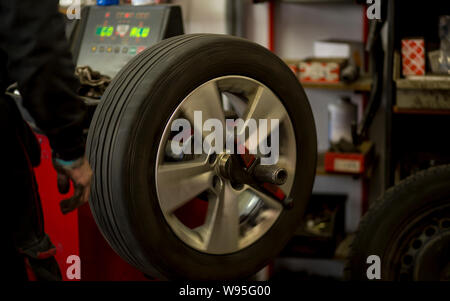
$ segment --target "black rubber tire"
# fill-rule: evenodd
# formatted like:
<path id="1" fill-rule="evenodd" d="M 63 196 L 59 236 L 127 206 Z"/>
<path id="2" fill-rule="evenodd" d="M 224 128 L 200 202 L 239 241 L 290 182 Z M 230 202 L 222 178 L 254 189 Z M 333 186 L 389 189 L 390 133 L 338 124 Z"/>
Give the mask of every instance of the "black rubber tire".
<path id="1" fill-rule="evenodd" d="M 427 226 L 426 216 L 439 216 L 445 218 L 450 218 L 450 164 L 427 169 L 409 177 L 402 181 L 397 185 L 387 190 L 381 199 L 377 200 L 362 219 L 355 237 L 353 241 L 345 269 L 345 279 L 350 280 L 368 280 L 366 273 L 369 265 L 366 261 L 369 255 L 379 255 L 381 262 L 381 280 L 390 281 L 402 280 L 400 273 L 399 263 L 393 255 L 394 249 L 401 250 L 401 244 L 405 245 L 408 232 L 417 231 Z"/>
<path id="2" fill-rule="evenodd" d="M 130 61 L 114 79 L 105 93 L 94 115 L 89 132 L 87 147 L 89 160 L 94 171 L 94 178 L 90 203 L 93 214 L 101 231 L 114 250 L 129 263 L 145 273 L 156 277 L 174 279 L 230 279 L 246 277 L 261 268 L 282 249 L 301 220 L 312 189 L 316 165 L 316 133 L 312 112 L 303 89 L 294 75 L 282 61 L 265 48 L 243 39 L 220 35 L 195 34 L 175 37 L 164 41 L 148 49 Z M 278 220 L 266 234 L 252 245 L 236 253 L 225 255 L 210 255 L 194 250 L 182 242 L 172 231 L 166 222 L 159 206 L 154 179 L 157 148 L 162 133 L 172 113 L 181 101 L 193 90 L 208 80 L 225 75 L 243 75 L 257 80 L 269 87 L 283 102 L 292 120 L 297 141 L 297 169 L 292 196 L 295 201 L 293 209 L 283 211 Z"/>

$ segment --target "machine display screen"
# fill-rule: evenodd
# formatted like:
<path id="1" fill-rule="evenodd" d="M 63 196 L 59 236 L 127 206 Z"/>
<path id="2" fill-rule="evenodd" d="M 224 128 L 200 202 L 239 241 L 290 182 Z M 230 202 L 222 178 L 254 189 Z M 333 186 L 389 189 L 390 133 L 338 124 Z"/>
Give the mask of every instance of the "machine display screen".
<path id="1" fill-rule="evenodd" d="M 147 38 L 150 32 L 150 28 L 148 27 L 132 27 L 129 34 L 129 37 L 138 38 Z M 96 29 L 96 35 L 102 37 L 110 37 L 113 35 L 114 31 L 114 27 L 112 26 L 98 26 Z M 125 28 L 125 34 L 127 30 L 129 29 L 122 25 L 118 25 L 117 27 L 117 31 L 118 35 L 122 36 L 121 34 L 123 28 Z"/>
<path id="2" fill-rule="evenodd" d="M 78 66 L 89 66 L 95 70 L 112 77 L 134 56 L 161 40 L 164 29 L 167 25 L 167 17 L 170 10 L 170 6 L 158 6 L 154 5 L 144 6 L 136 6 L 124 5 L 122 6 L 93 6 L 88 8 L 88 13 L 87 17 L 83 19 L 85 26 L 81 27 L 83 31 L 77 63 Z"/>

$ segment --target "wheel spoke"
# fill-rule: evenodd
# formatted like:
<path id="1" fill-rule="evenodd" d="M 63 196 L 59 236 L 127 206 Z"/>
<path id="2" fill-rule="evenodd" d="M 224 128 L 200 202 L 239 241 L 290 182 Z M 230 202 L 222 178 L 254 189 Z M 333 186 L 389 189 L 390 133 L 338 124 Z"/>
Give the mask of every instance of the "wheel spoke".
<path id="1" fill-rule="evenodd" d="M 265 141 L 270 135 L 271 131 L 271 124 L 270 119 L 278 119 L 279 121 L 278 127 L 286 117 L 286 114 L 284 109 L 277 99 L 277 97 L 268 89 L 262 86 L 260 86 L 257 91 L 255 96 L 250 102 L 244 119 L 247 123 L 249 119 L 254 119 L 258 123 L 260 119 L 267 119 L 268 121 L 267 126 L 268 124 L 266 135 L 259 135 L 258 131 L 250 133 L 246 141 L 246 145 L 249 145 L 249 140 L 253 139 L 256 134 L 258 138 L 258 145 Z"/>
<path id="2" fill-rule="evenodd" d="M 225 124 L 225 119 L 221 96 L 215 82 L 210 82 L 200 87 L 194 94 L 190 96 L 188 100 L 182 107 L 183 112 L 189 121 L 194 125 L 194 111 L 201 111 L 202 115 L 203 121 L 214 118 L 220 120 L 224 126 Z"/>
<path id="3" fill-rule="evenodd" d="M 283 208 L 281 204 L 276 200 L 272 197 L 265 193 L 249 185 L 246 185 L 245 188 L 260 198 L 265 204 L 265 205 L 274 210 L 278 211 L 282 211 Z"/>
<path id="4" fill-rule="evenodd" d="M 242 118 L 245 113 L 247 107 L 247 103 L 241 98 L 233 94 L 228 92 L 224 92 L 225 97 L 229 104 L 240 118 Z"/>
<path id="5" fill-rule="evenodd" d="M 247 110 L 245 114 L 245 120 L 252 118 L 257 120 L 260 119 L 278 119 L 283 120 L 285 117 L 285 111 L 281 103 L 278 101 L 276 96 L 268 89 L 264 87 L 260 86 L 257 91 L 254 97 L 250 102 Z"/>
<path id="6" fill-rule="evenodd" d="M 197 196 L 211 187 L 213 172 L 207 162 L 203 161 L 188 161 L 180 163 L 166 164 L 160 166 L 158 170 L 158 190 L 160 199 L 164 200 L 161 204 L 162 210 L 167 213 L 171 213 Z"/>
<path id="7" fill-rule="evenodd" d="M 232 252 L 238 250 L 239 238 L 239 221 L 238 198 L 238 193 L 233 190 L 229 184 L 223 185 L 223 188 L 216 200 L 210 205 L 213 205 L 209 219 L 207 222 L 206 243 L 206 250 L 210 252 L 217 253 L 217 252 L 224 253 Z"/>
<path id="8" fill-rule="evenodd" d="M 215 82 L 210 82 L 203 85 L 196 90 L 194 94 L 190 95 L 185 103 L 182 107 L 182 112 L 191 124 L 195 133 L 196 141 L 197 145 L 202 145 L 205 143 L 209 144 L 211 141 L 204 139 L 212 132 L 208 130 L 202 130 L 207 120 L 217 119 L 221 123 L 222 131 L 222 139 L 215 137 L 215 143 L 218 143 L 217 139 L 221 140 L 222 146 L 225 138 L 225 115 L 223 107 L 221 95 Z M 206 148 L 210 149 L 212 145 L 208 145 Z M 218 131 L 215 127 L 213 131 Z M 201 117 L 199 116 L 199 112 L 201 112 Z M 221 147 L 217 148 L 222 151 Z M 200 136 L 203 139 L 200 141 Z"/>

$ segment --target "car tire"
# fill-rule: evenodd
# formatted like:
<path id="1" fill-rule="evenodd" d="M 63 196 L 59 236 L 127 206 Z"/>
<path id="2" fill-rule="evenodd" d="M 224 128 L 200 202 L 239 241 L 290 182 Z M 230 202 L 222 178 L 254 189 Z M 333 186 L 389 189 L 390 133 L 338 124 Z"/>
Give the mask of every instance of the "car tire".
<path id="1" fill-rule="evenodd" d="M 92 119 L 87 142 L 87 153 L 94 172 L 90 205 L 95 219 L 103 235 L 115 251 L 130 264 L 147 274 L 164 279 L 191 279 L 204 280 L 244 278 L 256 272 L 277 255 L 290 238 L 303 217 L 304 211 L 312 190 L 316 165 L 316 133 L 312 112 L 303 89 L 290 69 L 277 57 L 265 48 L 243 39 L 220 35 L 196 34 L 170 38 L 146 50 L 132 59 L 117 75 L 107 89 Z M 155 168 L 157 144 L 170 117 L 177 106 L 196 87 L 213 78 L 228 75 L 241 75 L 256 79 L 271 89 L 282 101 L 293 123 L 297 144 L 296 175 L 291 195 L 294 204 L 292 209 L 283 211 L 277 221 L 266 234 L 253 244 L 238 252 L 222 255 L 215 255 L 203 253 L 188 246 L 176 236 L 166 222 L 159 206 L 155 183 Z"/>

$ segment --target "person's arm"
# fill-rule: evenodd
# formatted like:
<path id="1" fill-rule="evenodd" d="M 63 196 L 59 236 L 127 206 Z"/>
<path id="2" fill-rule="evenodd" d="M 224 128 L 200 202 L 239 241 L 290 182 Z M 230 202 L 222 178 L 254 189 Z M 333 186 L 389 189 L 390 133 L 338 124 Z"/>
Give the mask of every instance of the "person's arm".
<path id="1" fill-rule="evenodd" d="M 2 0 L 0 6 L 0 31 L 2 46 L 8 57 L 8 74 L 11 79 L 18 82 L 19 90 L 22 96 L 24 106 L 35 120 L 37 125 L 47 136 L 56 157 L 65 161 L 76 160 L 84 155 L 84 144 L 82 124 L 86 110 L 83 102 L 76 94 L 79 83 L 74 74 L 74 66 L 65 33 L 64 17 L 58 11 L 58 0 L 45 0 L 41 1 L 31 0 Z"/>
<path id="2" fill-rule="evenodd" d="M 83 135 L 83 122 L 86 111 L 85 105 L 76 94 L 79 84 L 74 74 L 74 66 L 65 33 L 64 17 L 58 12 L 58 0 L 0 0 L 0 46 L 7 55 L 8 67 L 8 77 L 17 82 L 23 99 L 23 104 L 35 121 L 37 125 L 48 136 L 53 152 L 55 169 L 58 173 L 58 188 L 61 193 L 67 193 L 72 181 L 74 188 L 74 196 L 61 202 L 61 210 L 66 213 L 71 211 L 88 201 L 92 171 L 84 155 L 85 149 L 85 143 Z"/>

